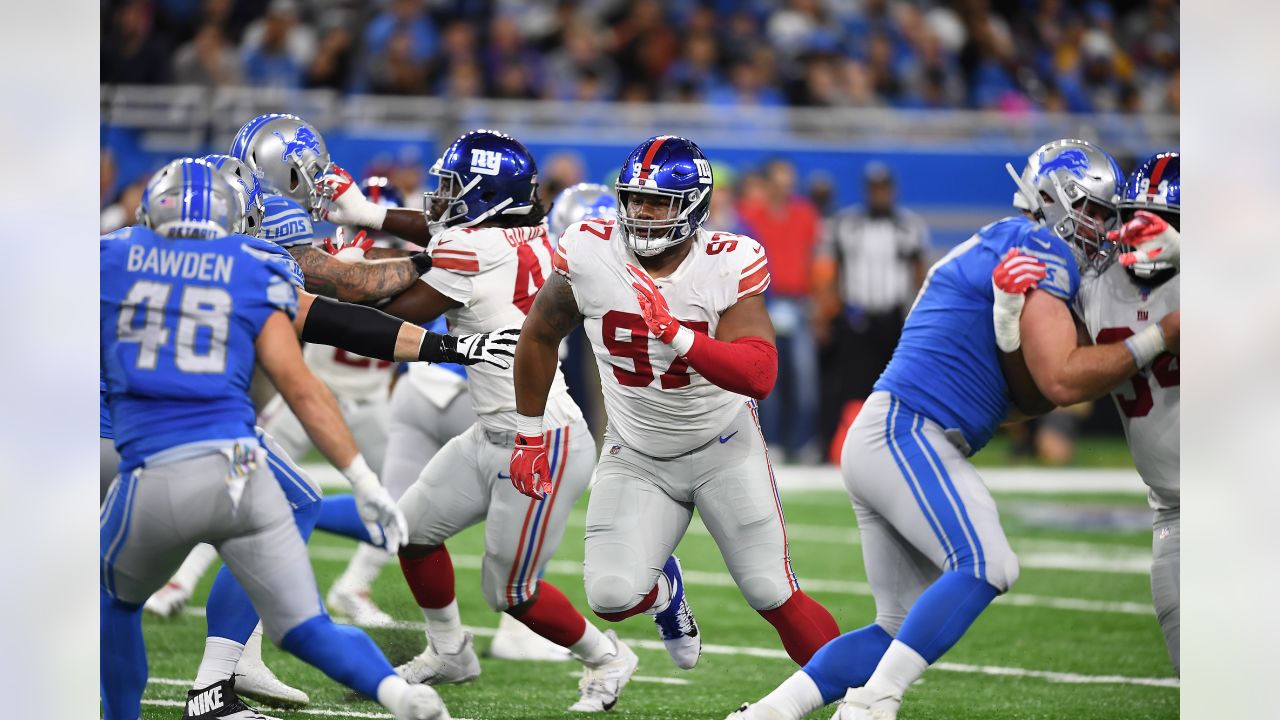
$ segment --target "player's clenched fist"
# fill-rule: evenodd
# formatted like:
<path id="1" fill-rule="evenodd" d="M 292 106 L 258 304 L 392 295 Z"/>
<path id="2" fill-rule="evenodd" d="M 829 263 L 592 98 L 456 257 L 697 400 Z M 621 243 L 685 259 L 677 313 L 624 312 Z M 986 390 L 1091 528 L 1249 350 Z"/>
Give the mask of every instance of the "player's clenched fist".
<path id="1" fill-rule="evenodd" d="M 387 208 L 365 198 L 352 176 L 345 170 L 334 163 L 318 181 L 320 191 L 316 199 L 317 209 L 320 219 L 341 225 L 353 225 L 375 229 L 381 229 L 386 215 Z"/>
<path id="2" fill-rule="evenodd" d="M 541 499 L 552 491 L 551 474 L 547 459 L 545 435 L 527 435 L 516 433 L 515 444 L 510 463 L 510 475 L 513 486 L 521 493 L 535 499 Z"/>
<path id="3" fill-rule="evenodd" d="M 995 267 L 992 278 L 993 294 L 993 321 L 997 345 L 1003 352 L 1011 353 L 1020 349 L 1020 318 L 1025 301 L 1025 294 L 1035 287 L 1047 274 L 1047 268 L 1042 261 L 1015 248 L 1009 250 L 1000 264 Z"/>
<path id="4" fill-rule="evenodd" d="M 1180 264 L 1180 233 L 1159 215 L 1145 210 L 1139 210 L 1121 229 L 1108 233 L 1108 239 L 1135 248 L 1120 255 L 1119 260 L 1126 267 L 1142 262 L 1165 261 L 1177 268 Z"/>
<path id="5" fill-rule="evenodd" d="M 637 299 L 644 319 L 651 333 L 664 343 L 670 345 L 675 339 L 682 326 L 672 315 L 667 302 L 648 274 L 629 263 L 626 268 L 635 279 L 632 285 L 637 292 Z"/>

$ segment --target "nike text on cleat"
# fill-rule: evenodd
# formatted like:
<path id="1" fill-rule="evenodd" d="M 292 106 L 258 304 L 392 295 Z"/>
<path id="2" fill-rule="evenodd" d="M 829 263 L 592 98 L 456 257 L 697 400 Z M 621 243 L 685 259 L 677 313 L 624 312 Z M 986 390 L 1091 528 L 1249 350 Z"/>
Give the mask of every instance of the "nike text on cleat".
<path id="1" fill-rule="evenodd" d="M 172 617 L 178 614 L 185 606 L 191 595 L 191 590 L 173 582 L 168 582 L 165 586 L 148 598 L 144 605 L 145 610 L 161 617 Z"/>
<path id="2" fill-rule="evenodd" d="M 240 700 L 236 693 L 234 678 L 218 682 L 201 689 L 188 691 L 184 707 L 183 720 L 279 720 L 260 713 Z"/>
<path id="3" fill-rule="evenodd" d="M 605 634 L 614 643 L 615 652 L 607 657 L 604 662 L 593 667 L 587 665 L 579 683 L 580 699 L 568 709 L 575 712 L 602 712 L 610 710 L 616 705 L 620 693 L 637 669 L 639 659 L 634 652 L 618 638 L 613 630 L 608 630 Z"/>
<path id="4" fill-rule="evenodd" d="M 870 689 L 865 687 L 849 689 L 831 720 L 896 720 L 898 709 L 901 703 L 901 697 Z"/>
<path id="5" fill-rule="evenodd" d="M 654 620 L 667 651 L 676 665 L 682 669 L 692 669 L 699 660 L 702 642 L 696 620 L 686 597 L 679 560 L 672 554 L 665 563 L 663 571 L 671 585 L 671 598 L 667 608 L 654 615 Z"/>
<path id="6" fill-rule="evenodd" d="M 335 584 L 326 596 L 326 604 L 330 610 L 349 619 L 355 625 L 370 627 L 386 627 L 394 624 L 393 618 L 374 604 L 367 589 L 357 589 Z"/>
<path id="7" fill-rule="evenodd" d="M 431 645 L 419 655 L 396 668 L 396 672 L 409 683 L 425 683 L 431 685 L 468 682 L 479 676 L 481 671 L 478 659 L 473 648 L 473 637 L 470 632 L 466 632 L 461 646 L 456 652 L 447 654 L 437 652 Z"/>

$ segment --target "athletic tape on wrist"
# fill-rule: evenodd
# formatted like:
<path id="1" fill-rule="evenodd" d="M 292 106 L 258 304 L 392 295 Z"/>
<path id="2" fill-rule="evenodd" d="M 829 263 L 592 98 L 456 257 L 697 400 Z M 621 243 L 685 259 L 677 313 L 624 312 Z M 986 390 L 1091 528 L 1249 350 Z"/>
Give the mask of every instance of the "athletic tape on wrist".
<path id="1" fill-rule="evenodd" d="M 1138 369 L 1142 369 L 1147 366 L 1159 355 L 1167 349 L 1163 333 L 1158 323 L 1155 323 L 1123 341 L 1126 347 L 1131 353 Z"/>
<path id="2" fill-rule="evenodd" d="M 677 332 L 670 345 L 679 357 L 687 354 L 692 347 L 696 338 L 693 330 L 685 326 L 681 326 Z"/>
<path id="3" fill-rule="evenodd" d="M 528 437 L 541 437 L 543 434 L 543 416 L 534 416 L 534 417 L 517 414 L 516 419 L 516 432 L 521 435 Z"/>

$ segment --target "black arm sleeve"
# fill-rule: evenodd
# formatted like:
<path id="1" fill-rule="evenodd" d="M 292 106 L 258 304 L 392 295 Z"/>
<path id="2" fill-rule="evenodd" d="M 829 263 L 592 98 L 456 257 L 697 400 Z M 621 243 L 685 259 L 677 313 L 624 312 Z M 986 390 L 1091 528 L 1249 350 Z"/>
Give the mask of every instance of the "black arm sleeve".
<path id="1" fill-rule="evenodd" d="M 333 346 L 363 356 L 381 360 L 394 361 L 397 337 L 404 322 L 374 308 L 336 301 L 327 297 L 317 296 L 308 312 L 301 338 L 305 342 Z"/>

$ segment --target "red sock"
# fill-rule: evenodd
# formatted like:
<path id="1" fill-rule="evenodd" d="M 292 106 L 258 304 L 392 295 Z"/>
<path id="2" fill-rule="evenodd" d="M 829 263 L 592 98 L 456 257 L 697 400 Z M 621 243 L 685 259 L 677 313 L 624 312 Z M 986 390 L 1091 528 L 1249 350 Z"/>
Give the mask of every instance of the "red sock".
<path id="1" fill-rule="evenodd" d="M 539 635 L 562 647 L 570 647 L 582 639 L 586 630 L 586 620 L 572 605 L 565 595 L 557 588 L 544 580 L 540 580 L 534 598 L 519 615 L 511 614 Z"/>
<path id="2" fill-rule="evenodd" d="M 636 605 L 629 609 L 617 612 L 602 612 L 596 611 L 597 616 L 607 621 L 614 622 L 619 622 L 625 619 L 642 613 L 650 608 L 655 604 L 659 592 L 656 583 L 654 588 Z"/>
<path id="3" fill-rule="evenodd" d="M 455 579 L 451 558 L 445 546 L 442 544 L 437 546 L 409 545 L 401 548 L 398 556 L 402 571 L 419 607 L 436 609 L 448 606 L 455 598 Z"/>
<path id="4" fill-rule="evenodd" d="M 761 616 L 774 626 L 780 637 L 785 649 L 793 661 L 802 666 L 806 664 L 816 651 L 840 634 L 835 620 L 827 609 L 801 591 L 796 591 L 783 605 L 772 610 L 760 611 Z"/>

